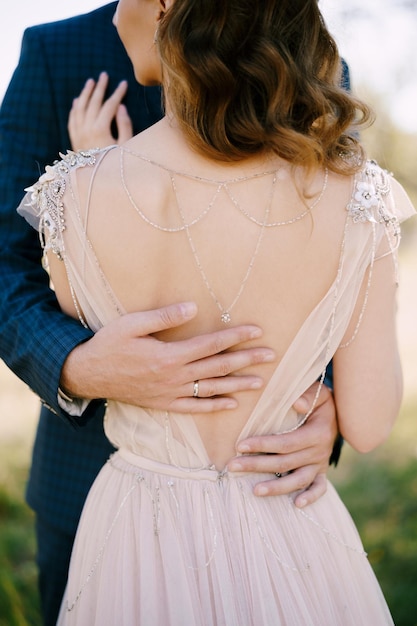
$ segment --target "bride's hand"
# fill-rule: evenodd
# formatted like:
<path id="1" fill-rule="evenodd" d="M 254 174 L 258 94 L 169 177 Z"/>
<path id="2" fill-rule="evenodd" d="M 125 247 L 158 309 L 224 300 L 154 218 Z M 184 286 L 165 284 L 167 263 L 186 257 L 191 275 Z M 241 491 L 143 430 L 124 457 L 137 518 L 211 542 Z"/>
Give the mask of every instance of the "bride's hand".
<path id="1" fill-rule="evenodd" d="M 316 501 L 325 493 L 327 486 L 326 474 L 329 466 L 329 461 L 338 431 L 335 406 L 332 393 L 327 387 L 323 386 L 315 408 L 305 424 L 296 430 L 288 433 L 253 437 L 240 442 L 238 451 L 246 456 L 235 457 L 228 465 L 229 471 L 264 472 L 282 475 L 271 480 L 258 483 L 254 489 L 255 495 L 264 496 L 289 494 L 301 490 L 294 499 L 295 505 L 301 508 Z M 313 401 L 319 383 L 314 383 L 295 404 L 294 408 L 301 413 L 306 413 Z"/>
<path id="2" fill-rule="evenodd" d="M 79 96 L 75 98 L 69 115 L 68 130 L 73 150 L 85 150 L 93 148 L 102 148 L 114 144 L 120 144 L 131 138 L 133 134 L 132 123 L 125 106 L 122 102 L 128 87 L 127 81 L 122 81 L 108 99 L 104 100 L 106 90 L 108 83 L 108 76 L 105 72 L 101 73 L 97 82 L 90 78 L 86 82 L 84 87 Z M 117 138 L 113 136 L 111 128 L 114 119 L 117 131 Z"/>

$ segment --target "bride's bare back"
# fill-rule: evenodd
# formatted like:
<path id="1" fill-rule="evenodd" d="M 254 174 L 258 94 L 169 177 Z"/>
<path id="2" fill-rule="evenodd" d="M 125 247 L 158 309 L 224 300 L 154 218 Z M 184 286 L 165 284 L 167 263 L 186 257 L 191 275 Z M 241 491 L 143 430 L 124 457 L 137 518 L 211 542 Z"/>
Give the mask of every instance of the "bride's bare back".
<path id="1" fill-rule="evenodd" d="M 252 323 L 263 328 L 262 343 L 274 349 L 277 360 L 257 366 L 257 373 L 267 382 L 305 320 L 328 292 L 337 277 L 349 200 L 353 189 L 353 178 L 320 170 L 308 179 L 300 168 L 292 170 L 289 165 L 277 158 L 260 157 L 234 164 L 224 164 L 209 160 L 191 151 L 175 128 L 165 119 L 126 144 L 107 153 L 97 169 L 81 168 L 76 172 L 81 213 L 87 216 L 87 234 L 101 268 L 124 312 L 153 309 L 172 302 L 195 301 L 201 313 L 188 325 L 161 335 L 161 339 L 176 340 L 221 328 L 228 318 L 233 324 Z M 219 469 L 235 454 L 236 440 L 262 393 L 262 389 L 238 394 L 239 410 L 194 416 L 209 457 Z M 52 275 L 62 306 L 74 314 L 74 304 L 65 287 L 65 278 L 52 259 Z M 353 403 L 345 398 L 346 414 L 356 411 L 363 400 L 358 392 Z M 390 316 L 385 322 L 387 328 L 393 325 Z"/>

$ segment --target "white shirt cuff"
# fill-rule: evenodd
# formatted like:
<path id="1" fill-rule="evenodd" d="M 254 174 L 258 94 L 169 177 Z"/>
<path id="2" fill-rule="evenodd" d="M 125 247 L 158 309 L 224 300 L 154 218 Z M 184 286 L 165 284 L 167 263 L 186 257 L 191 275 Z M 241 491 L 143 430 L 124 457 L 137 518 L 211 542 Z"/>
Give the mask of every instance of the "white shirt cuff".
<path id="1" fill-rule="evenodd" d="M 71 398 L 66 394 L 58 387 L 58 403 L 60 407 L 70 415 L 76 417 L 81 416 L 87 407 L 90 401 L 85 399 L 77 398 Z"/>

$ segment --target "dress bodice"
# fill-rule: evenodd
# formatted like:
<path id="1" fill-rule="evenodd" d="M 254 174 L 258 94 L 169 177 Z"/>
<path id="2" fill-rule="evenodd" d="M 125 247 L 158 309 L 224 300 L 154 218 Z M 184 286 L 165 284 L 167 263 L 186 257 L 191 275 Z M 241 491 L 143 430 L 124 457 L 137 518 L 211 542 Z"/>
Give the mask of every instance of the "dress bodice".
<path id="1" fill-rule="evenodd" d="M 290 346 L 279 363 L 240 434 L 240 439 L 251 435 L 283 432 L 297 428 L 306 417 L 296 414 L 291 407 L 297 398 L 317 379 L 323 379 L 326 366 L 339 346 L 348 326 L 367 269 L 372 267 L 380 250 L 382 239 L 387 238 L 386 253 L 393 256 L 395 273 L 396 253 L 400 234 L 399 223 L 413 212 L 412 205 L 400 189 L 393 194 L 393 179 L 373 162 L 368 162 L 354 177 L 351 197 L 346 207 L 346 216 L 337 272 L 328 291 L 303 322 Z M 29 191 L 19 210 L 39 231 L 46 250 L 52 250 L 65 264 L 74 300 L 77 304 L 81 321 L 96 331 L 105 324 L 125 313 L 101 268 L 86 234 L 85 203 L 80 203 L 75 174 L 77 169 L 83 167 L 98 168 L 107 150 L 69 153 L 50 168 Z M 105 421 L 105 432 L 115 446 L 158 461 L 187 468 L 209 467 L 210 462 L 192 415 L 180 415 L 131 406 L 109 400 Z"/>

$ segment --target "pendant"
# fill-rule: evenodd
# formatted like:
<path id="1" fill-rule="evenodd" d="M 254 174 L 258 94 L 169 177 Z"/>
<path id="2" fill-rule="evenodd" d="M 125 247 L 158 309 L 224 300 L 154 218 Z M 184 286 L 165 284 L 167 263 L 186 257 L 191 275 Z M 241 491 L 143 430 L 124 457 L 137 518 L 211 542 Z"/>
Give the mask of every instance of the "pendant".
<path id="1" fill-rule="evenodd" d="M 221 321 L 225 324 L 229 324 L 231 321 L 231 317 L 229 312 L 226 311 L 222 313 L 221 317 Z"/>

